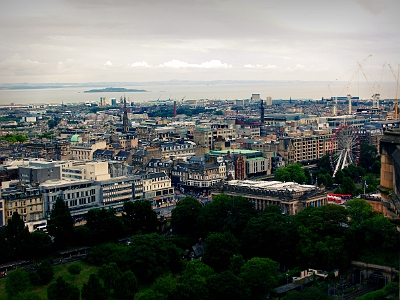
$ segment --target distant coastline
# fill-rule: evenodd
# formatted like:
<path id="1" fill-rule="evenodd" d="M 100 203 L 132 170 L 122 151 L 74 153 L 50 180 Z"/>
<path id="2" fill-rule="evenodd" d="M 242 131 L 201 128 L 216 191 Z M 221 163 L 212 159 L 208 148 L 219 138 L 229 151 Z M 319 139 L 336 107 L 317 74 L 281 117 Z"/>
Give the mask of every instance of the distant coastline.
<path id="1" fill-rule="evenodd" d="M 94 93 L 111 92 L 117 92 L 121 93 L 126 92 L 147 92 L 147 90 L 137 89 L 133 89 L 119 88 L 115 88 L 111 87 L 109 88 L 97 89 L 93 89 L 85 91 L 83 92 L 86 93 Z"/>

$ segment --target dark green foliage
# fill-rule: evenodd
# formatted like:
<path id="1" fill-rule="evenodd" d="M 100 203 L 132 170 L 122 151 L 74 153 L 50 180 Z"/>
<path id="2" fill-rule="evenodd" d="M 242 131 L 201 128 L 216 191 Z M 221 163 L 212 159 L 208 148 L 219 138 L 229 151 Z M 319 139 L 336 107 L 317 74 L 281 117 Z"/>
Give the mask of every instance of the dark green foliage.
<path id="1" fill-rule="evenodd" d="M 54 243 L 60 247 L 64 247 L 64 246 L 69 244 L 72 240 L 74 231 L 74 224 L 73 219 L 68 208 L 65 204 L 64 199 L 58 198 L 54 204 L 50 215 L 50 219 L 48 222 L 47 226 L 49 234 L 54 237 Z"/>
<path id="2" fill-rule="evenodd" d="M 169 299 L 165 296 L 151 289 L 141 292 L 135 295 L 135 300 L 165 300 Z"/>
<path id="3" fill-rule="evenodd" d="M 331 175 L 327 173 L 325 174 L 319 173 L 317 176 L 318 185 L 324 184 L 323 185 L 328 188 L 332 187 L 333 183 L 333 179 Z"/>
<path id="4" fill-rule="evenodd" d="M 40 286 L 41 284 L 40 277 L 36 271 L 34 271 L 29 273 L 29 279 L 31 284 L 35 286 Z"/>
<path id="5" fill-rule="evenodd" d="M 28 273 L 24 270 L 22 269 L 18 269 L 8 273 L 5 284 L 5 290 L 9 299 L 13 298 L 15 296 L 28 290 L 30 286 L 30 282 Z"/>
<path id="6" fill-rule="evenodd" d="M 365 200 L 359 199 L 356 199 L 346 202 L 345 206 L 348 214 L 350 218 L 350 224 L 359 225 L 364 221 L 365 221 L 373 217 L 373 216 L 377 214 L 372 210 L 372 206 L 367 202 Z"/>
<path id="7" fill-rule="evenodd" d="M 81 293 L 82 295 L 82 300 L 104 300 L 108 299 L 108 293 L 106 289 L 100 284 L 99 280 L 95 274 L 91 274 L 87 283 L 84 283 L 82 289 Z"/>
<path id="8" fill-rule="evenodd" d="M 197 219 L 200 212 L 202 208 L 202 206 L 197 199 L 193 197 L 188 196 L 176 203 L 176 207 L 172 211 L 172 224 L 179 232 L 183 234 L 194 235 L 196 228 Z"/>
<path id="9" fill-rule="evenodd" d="M 316 286 L 312 286 L 312 287 L 307 288 L 301 292 L 297 291 L 293 291 L 289 292 L 286 296 L 281 299 L 284 300 L 311 300 L 309 299 L 318 300 L 327 300 L 332 299 L 327 295 L 326 291 L 322 290 L 321 288 Z"/>
<path id="10" fill-rule="evenodd" d="M 31 253 L 33 257 L 44 257 L 50 254 L 52 250 L 52 242 L 50 237 L 47 233 L 40 231 L 35 231 L 31 233 L 31 238 L 32 242 Z"/>
<path id="11" fill-rule="evenodd" d="M 287 182 L 289 181 L 293 181 L 301 184 L 306 183 L 310 180 L 310 176 L 308 179 L 303 168 L 301 164 L 290 164 L 285 167 L 277 169 L 275 173 L 275 176 L 276 180 Z"/>
<path id="12" fill-rule="evenodd" d="M 214 269 L 218 272 L 229 269 L 230 261 L 232 256 L 239 253 L 238 248 L 238 242 L 234 236 L 229 232 L 224 233 L 215 233 L 211 234 L 205 239 L 206 249 L 205 253 L 203 257 L 203 261 Z"/>
<path id="13" fill-rule="evenodd" d="M 253 217 L 257 216 L 257 212 L 254 207 L 254 204 L 245 198 L 240 196 L 236 197 L 231 197 L 224 194 L 213 196 L 212 202 L 204 207 L 201 211 L 198 220 L 197 226 L 201 236 L 206 236 L 213 232 L 222 232 L 229 231 L 236 236 L 235 237 L 239 238 L 245 228 L 248 221 Z"/>
<path id="14" fill-rule="evenodd" d="M 4 136 L 0 136 L 0 140 L 4 140 L 10 143 L 22 143 L 28 141 L 28 138 L 20 134 L 14 134 L 16 135 L 11 134 L 7 134 Z"/>
<path id="15" fill-rule="evenodd" d="M 143 233 L 152 233 L 156 231 L 157 227 L 157 215 L 155 211 L 153 211 L 150 201 L 146 200 L 137 200 L 133 202 L 131 201 L 126 201 L 123 206 L 124 212 L 123 217 L 128 227 L 133 234 L 138 232 Z"/>
<path id="16" fill-rule="evenodd" d="M 34 292 L 23 292 L 25 293 L 20 293 L 12 298 L 12 300 L 41 300 L 43 299 Z"/>
<path id="17" fill-rule="evenodd" d="M 237 276 L 230 271 L 226 271 L 209 277 L 207 281 L 207 285 L 209 290 L 209 295 L 210 299 L 233 300 L 241 300 L 250 299 L 250 291 L 243 279 Z"/>
<path id="18" fill-rule="evenodd" d="M 103 279 L 105 289 L 109 291 L 113 289 L 115 289 L 117 283 L 121 278 L 122 273 L 121 272 L 116 263 L 112 262 L 108 263 L 110 264 L 104 265 L 99 269 L 99 277 Z"/>
<path id="19" fill-rule="evenodd" d="M 245 281 L 250 290 L 250 299 L 264 299 L 268 292 L 272 290 L 276 285 L 278 281 L 278 277 L 277 273 L 278 269 L 278 264 L 274 261 L 268 258 L 258 258 L 256 257 L 246 262 L 246 263 L 241 269 L 239 276 L 241 278 Z"/>
<path id="20" fill-rule="evenodd" d="M 90 209 L 86 217 L 86 225 L 90 230 L 92 234 L 95 241 L 100 242 L 104 242 L 113 240 L 124 235 L 124 229 L 122 219 L 116 216 L 115 215 L 115 211 L 111 208 L 107 210 L 103 208 L 101 209 Z"/>
<path id="21" fill-rule="evenodd" d="M 93 241 L 93 237 L 90 229 L 86 226 L 75 226 L 74 229 L 74 237 L 73 244 L 76 246 L 87 246 L 91 245 Z"/>
<path id="22" fill-rule="evenodd" d="M 79 300 L 80 298 L 80 294 L 79 289 L 75 286 L 66 282 L 61 276 L 56 279 L 56 281 L 50 284 L 47 290 L 47 296 L 48 300 Z"/>
<path id="23" fill-rule="evenodd" d="M 360 166 L 357 166 L 353 164 L 350 164 L 350 165 L 343 169 L 344 175 L 354 180 L 361 180 L 362 176 L 365 176 L 366 172 L 364 168 Z"/>
<path id="24" fill-rule="evenodd" d="M 67 269 L 70 274 L 75 275 L 79 275 L 82 270 L 82 268 L 77 264 L 72 264 L 70 265 L 69 265 Z"/>
<path id="25" fill-rule="evenodd" d="M 176 261 L 178 250 L 175 245 L 166 242 L 164 238 L 154 233 L 152 234 L 138 236 L 134 236 L 131 240 L 131 244 L 128 251 L 129 263 L 130 269 L 134 271 L 139 280 L 147 282 L 152 281 L 157 277 L 169 271 L 171 267 L 171 261 L 178 265 L 178 269 L 181 264 L 181 261 Z"/>
<path id="26" fill-rule="evenodd" d="M 136 277 L 132 271 L 127 271 L 122 274 L 120 280 L 118 280 L 114 290 L 114 296 L 119 299 L 133 299 L 134 295 L 138 292 L 138 288 L 137 281 Z"/>
<path id="27" fill-rule="evenodd" d="M 128 253 L 129 248 L 127 246 L 118 244 L 110 243 L 106 243 L 108 244 L 104 244 L 97 246 L 93 247 L 89 252 L 84 258 L 84 261 L 88 263 L 93 264 L 100 266 L 107 263 L 114 262 L 121 267 L 125 265 L 125 269 L 127 267 Z"/>
<path id="28" fill-rule="evenodd" d="M 359 165 L 363 167 L 364 169 L 369 171 L 372 170 L 372 166 L 376 160 L 378 153 L 378 151 L 376 147 L 365 142 L 363 142 L 361 146 L 361 153 L 360 158 Z"/>
<path id="29" fill-rule="evenodd" d="M 14 212 L 5 229 L 6 244 L 8 248 L 10 258 L 15 259 L 25 259 L 29 256 L 28 252 L 31 244 L 31 236 L 28 229 L 25 225 L 24 221 L 22 220 L 17 212 Z"/>
<path id="30" fill-rule="evenodd" d="M 48 260 L 46 260 L 42 262 L 36 272 L 39 276 L 40 280 L 41 285 L 45 285 L 51 282 L 54 276 L 54 271 L 52 266 Z"/>
<path id="31" fill-rule="evenodd" d="M 356 195 L 357 189 L 357 188 L 352 178 L 353 177 L 350 177 L 344 176 L 340 188 L 334 193 L 345 194 Z"/>
<path id="32" fill-rule="evenodd" d="M 284 259 L 286 262 L 293 256 L 288 253 L 288 249 L 292 249 L 295 245 L 296 237 L 293 233 L 292 224 L 289 222 L 290 218 L 282 214 L 281 209 L 277 206 L 268 206 L 261 214 L 259 218 L 253 218 L 248 222 L 243 235 L 241 246 L 242 252 L 246 258 L 259 257 L 268 257 L 277 260 Z"/>

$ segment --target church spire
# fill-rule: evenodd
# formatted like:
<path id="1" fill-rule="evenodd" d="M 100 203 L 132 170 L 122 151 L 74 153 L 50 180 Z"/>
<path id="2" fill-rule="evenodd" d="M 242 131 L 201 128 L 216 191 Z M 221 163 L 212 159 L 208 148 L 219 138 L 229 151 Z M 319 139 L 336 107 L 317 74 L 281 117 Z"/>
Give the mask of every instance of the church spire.
<path id="1" fill-rule="evenodd" d="M 123 121 L 123 128 L 122 132 L 125 133 L 129 133 L 128 117 L 127 115 L 126 98 L 124 95 L 124 104 Z"/>

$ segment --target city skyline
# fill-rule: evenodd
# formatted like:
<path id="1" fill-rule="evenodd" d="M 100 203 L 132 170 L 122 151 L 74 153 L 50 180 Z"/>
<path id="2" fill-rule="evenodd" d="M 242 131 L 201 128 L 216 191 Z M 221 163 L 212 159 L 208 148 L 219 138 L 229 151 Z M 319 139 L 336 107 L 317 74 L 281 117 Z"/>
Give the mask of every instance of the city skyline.
<path id="1" fill-rule="evenodd" d="M 397 72 L 400 38 L 398 30 L 399 21 L 396 14 L 400 6 L 400 2 L 394 0 L 310 1 L 301 2 L 289 0 L 279 2 L 230 0 L 226 1 L 206 0 L 187 1 L 177 0 L 167 2 L 157 1 L 59 0 L 55 1 L 41 0 L 33 2 L 19 0 L 0 4 L 1 11 L 0 84 L 11 83 L 93 82 L 132 81 L 136 82 L 182 80 L 259 80 L 348 81 L 359 67 L 358 63 L 365 61 L 363 72 L 358 72 L 356 80 L 368 80 L 372 83 L 381 80 L 395 82 L 389 67 L 383 72 L 384 63 L 391 64 Z"/>

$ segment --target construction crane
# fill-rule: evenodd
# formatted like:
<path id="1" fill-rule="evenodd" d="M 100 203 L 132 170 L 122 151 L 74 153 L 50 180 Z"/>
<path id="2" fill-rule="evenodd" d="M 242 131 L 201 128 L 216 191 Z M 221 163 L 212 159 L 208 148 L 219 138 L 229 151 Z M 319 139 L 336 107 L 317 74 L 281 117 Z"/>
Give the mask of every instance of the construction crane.
<path id="1" fill-rule="evenodd" d="M 395 118 L 397 121 L 399 112 L 398 103 L 398 89 L 399 81 L 400 69 L 400 65 L 398 65 L 398 72 L 396 77 L 394 70 L 390 64 L 388 64 L 393 75 L 396 81 L 396 90 L 395 107 Z"/>
<path id="2" fill-rule="evenodd" d="M 349 102 L 349 108 L 348 112 L 350 116 L 352 112 L 352 105 L 350 91 L 349 91 L 351 83 L 358 74 L 361 68 L 362 71 L 362 67 L 366 62 L 372 55 L 370 53 L 363 61 L 359 62 L 357 62 L 357 65 L 346 72 L 335 80 L 336 82 L 355 68 L 355 71 L 347 82 L 343 87 L 339 93 L 334 96 L 331 89 L 330 84 L 328 84 L 328 87 L 331 94 L 331 99 L 334 100 L 333 115 L 336 116 L 337 114 L 337 97 L 341 94 L 343 94 L 345 89 L 346 89 L 347 94 L 347 98 Z"/>
<path id="3" fill-rule="evenodd" d="M 362 67 L 362 65 L 358 64 L 360 65 L 360 69 L 362 72 L 372 92 L 372 96 L 373 106 L 375 106 L 375 108 L 379 109 L 379 104 L 380 96 L 379 92 L 380 86 L 382 79 L 383 75 L 383 71 L 385 67 L 386 63 L 383 64 L 381 78 L 379 83 L 377 82 L 376 81 L 377 85 L 376 89 L 374 89 L 375 84 L 371 86 L 371 85 Z"/>

